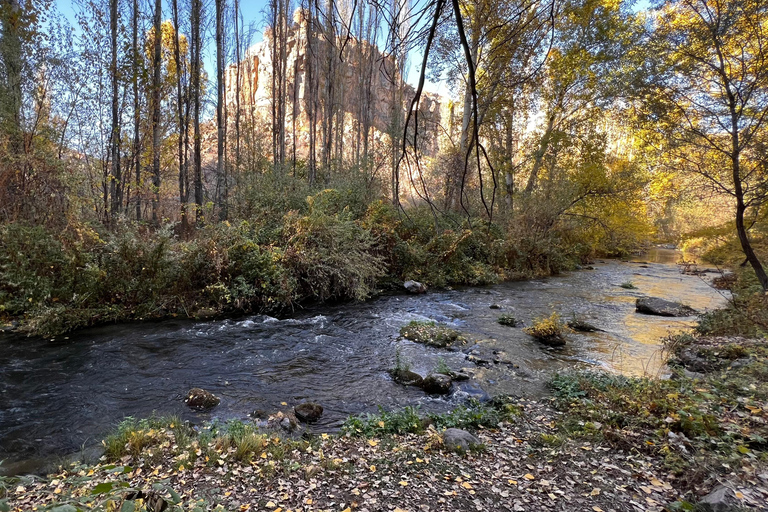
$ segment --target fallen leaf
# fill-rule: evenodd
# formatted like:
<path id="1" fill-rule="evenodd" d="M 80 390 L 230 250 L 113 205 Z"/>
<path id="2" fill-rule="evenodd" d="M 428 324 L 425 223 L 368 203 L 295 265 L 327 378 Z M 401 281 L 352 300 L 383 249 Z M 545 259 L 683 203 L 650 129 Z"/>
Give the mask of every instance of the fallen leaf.
<path id="1" fill-rule="evenodd" d="M 398 483 L 402 486 L 407 486 L 408 484 L 408 482 L 404 480 L 402 480 Z"/>
<path id="2" fill-rule="evenodd" d="M 600 489 L 598 488 L 593 488 L 593 489 L 590 494 L 590 496 L 596 496 L 600 494 Z"/>
<path id="3" fill-rule="evenodd" d="M 529 474 L 524 475 L 524 478 L 530 481 L 530 480 L 534 480 L 535 478 L 532 474 L 528 473 Z"/>
<path id="4" fill-rule="evenodd" d="M 600 507 L 596 506 L 593 506 L 592 509 L 595 512 L 603 512 L 603 511 Z"/>
<path id="5" fill-rule="evenodd" d="M 463 482 L 461 485 L 463 488 L 468 489 L 472 489 L 472 485 L 467 482 Z"/>

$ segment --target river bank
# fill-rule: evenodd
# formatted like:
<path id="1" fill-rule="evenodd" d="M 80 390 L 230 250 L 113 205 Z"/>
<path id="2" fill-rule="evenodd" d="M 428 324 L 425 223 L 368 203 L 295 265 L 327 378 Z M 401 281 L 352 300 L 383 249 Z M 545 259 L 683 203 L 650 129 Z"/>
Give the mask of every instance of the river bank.
<path id="1" fill-rule="evenodd" d="M 0 397 L 6 404 L 0 412 L 0 433 L 5 470 L 35 471 L 55 458 L 97 446 L 104 435 L 126 416 L 176 415 L 196 425 L 213 420 L 245 419 L 256 410 L 271 412 L 308 400 L 323 404 L 326 413 L 311 429 L 316 433 L 335 432 L 350 415 L 415 406 L 426 412 L 446 412 L 462 402 L 461 396 L 432 396 L 415 387 L 396 384 L 388 373 L 399 356 L 422 376 L 443 365 L 454 371 L 468 368 L 476 385 L 492 395 L 513 393 L 528 397 L 547 396 L 546 383 L 556 371 L 603 368 L 632 375 L 658 375 L 661 361 L 659 340 L 671 331 L 691 327 L 695 319 L 654 317 L 635 313 L 635 299 L 651 294 L 688 303 L 701 311 L 721 305 L 723 299 L 698 276 L 682 275 L 670 261 L 655 263 L 649 258 L 634 263 L 596 262 L 593 269 L 552 278 L 500 284 L 488 287 L 433 291 L 424 295 L 383 297 L 363 303 L 317 308 L 283 319 L 262 315 L 212 322 L 175 321 L 124 326 L 106 326 L 71 334 L 69 341 L 52 341 L 36 338 L 6 339 L 0 361 Z M 566 346 L 556 350 L 544 348 L 522 330 L 538 317 L 549 316 L 554 310 L 567 320 L 576 314 L 602 329 L 592 333 L 572 333 Z M 399 337 L 400 328 L 412 321 L 433 321 L 465 332 L 472 342 L 455 351 L 424 346 Z M 205 388 L 223 399 L 213 411 L 191 411 L 182 399 L 193 386 Z M 497 323 L 500 315 L 514 315 L 522 324 L 514 328 Z M 636 283 L 633 290 L 619 286 L 628 280 Z"/>
<path id="2" fill-rule="evenodd" d="M 194 429 L 176 419 L 135 422 L 105 441 L 109 456 L 95 465 L 72 464 L 45 478 L 23 477 L 0 479 L 4 510 L 68 510 L 87 509 L 174 510 L 370 511 L 563 510 L 593 511 L 766 510 L 768 501 L 768 460 L 764 438 L 768 437 L 768 353 L 762 340 L 701 337 L 680 340 L 673 352 L 709 354 L 709 370 L 689 378 L 683 361 L 673 380 L 621 379 L 607 374 L 581 373 L 562 375 L 553 382 L 555 398 L 535 400 L 510 398 L 428 422 L 415 422 L 408 412 L 350 420 L 340 436 L 318 435 L 296 441 L 258 432 L 238 423 Z M 447 450 L 440 432 L 453 424 L 472 430 L 483 445 L 464 454 Z M 695 420 L 686 423 L 684 414 L 698 411 Z"/>

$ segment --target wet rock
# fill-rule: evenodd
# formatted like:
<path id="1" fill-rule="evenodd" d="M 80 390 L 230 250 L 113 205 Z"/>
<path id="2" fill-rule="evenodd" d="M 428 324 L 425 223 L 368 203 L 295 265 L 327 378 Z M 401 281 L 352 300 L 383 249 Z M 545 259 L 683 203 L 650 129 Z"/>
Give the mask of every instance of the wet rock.
<path id="1" fill-rule="evenodd" d="M 269 417 L 266 423 L 267 428 L 274 430 L 282 430 L 288 433 L 292 433 L 299 430 L 299 423 L 294 413 L 278 411 L 277 413 Z"/>
<path id="2" fill-rule="evenodd" d="M 478 447 L 482 445 L 481 441 L 476 437 L 468 432 L 467 431 L 455 428 L 448 428 L 443 434 L 443 444 L 447 450 L 463 453 L 472 448 Z"/>
<path id="3" fill-rule="evenodd" d="M 220 399 L 211 393 L 200 388 L 191 388 L 188 393 L 185 402 L 189 407 L 198 410 L 205 410 L 210 409 L 216 406 L 220 403 Z"/>
<path id="4" fill-rule="evenodd" d="M 670 317 L 680 317 L 696 315 L 697 311 L 690 307 L 679 303 L 673 302 L 658 298 L 650 297 L 637 298 L 636 305 L 636 311 L 645 314 Z"/>
<path id="5" fill-rule="evenodd" d="M 475 351 L 473 351 L 467 355 L 466 360 L 471 362 L 479 366 L 491 366 L 491 359 Z"/>
<path id="6" fill-rule="evenodd" d="M 498 350 L 494 350 L 493 353 L 494 355 L 493 360 L 494 364 L 505 364 L 509 365 L 514 364 L 509 357 L 504 351 Z"/>
<path id="7" fill-rule="evenodd" d="M 314 422 L 319 419 L 323 412 L 323 407 L 318 404 L 310 402 L 306 402 L 296 405 L 294 408 L 294 413 L 299 420 L 303 422 Z"/>
<path id="8" fill-rule="evenodd" d="M 463 368 L 462 370 L 457 372 L 453 371 L 450 372 L 449 375 L 453 381 L 466 381 L 470 379 L 470 374 L 466 372 L 465 372 Z"/>
<path id="9" fill-rule="evenodd" d="M 479 402 L 484 403 L 490 401 L 491 397 L 477 382 L 471 381 L 466 381 L 454 383 L 452 390 L 452 397 L 463 400 L 476 400 Z"/>
<path id="10" fill-rule="evenodd" d="M 219 314 L 216 310 L 212 308 L 200 308 L 194 315 L 194 317 L 199 320 L 209 320 L 214 318 Z"/>
<path id="11" fill-rule="evenodd" d="M 412 371 L 405 369 L 394 369 L 389 372 L 395 382 L 404 385 L 408 385 L 421 386 L 423 379 L 420 375 Z"/>
<path id="12" fill-rule="evenodd" d="M 452 382 L 451 378 L 447 375 L 435 373 L 431 373 L 424 378 L 421 386 L 424 391 L 431 394 L 446 394 L 450 391 Z"/>
<path id="13" fill-rule="evenodd" d="M 496 310 L 501 309 L 501 306 L 498 304 L 492 304 L 488 307 L 491 309 L 495 309 Z"/>
<path id="14" fill-rule="evenodd" d="M 581 318 L 574 318 L 567 322 L 568 327 L 575 331 L 584 332 L 592 332 L 603 331 L 590 323 Z"/>
<path id="15" fill-rule="evenodd" d="M 421 294 L 426 293 L 427 289 L 426 285 L 416 281 L 412 280 L 407 280 L 404 284 L 405 289 L 410 293 L 415 294 Z"/>

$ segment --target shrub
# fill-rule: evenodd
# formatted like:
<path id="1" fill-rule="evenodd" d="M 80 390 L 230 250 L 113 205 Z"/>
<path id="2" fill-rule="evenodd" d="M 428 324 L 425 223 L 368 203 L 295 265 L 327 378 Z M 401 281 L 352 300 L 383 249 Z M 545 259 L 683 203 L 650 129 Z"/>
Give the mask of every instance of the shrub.
<path id="1" fill-rule="evenodd" d="M 285 218 L 286 249 L 284 259 L 286 265 L 298 284 L 299 296 L 303 298 L 311 297 L 320 300 L 353 298 L 361 301 L 373 292 L 378 278 L 384 275 L 385 270 L 382 259 L 373 253 L 374 240 L 370 232 L 354 221 L 346 209 L 338 213 L 330 214 L 323 209 L 327 204 L 320 199 L 332 192 L 322 192 L 308 199 L 309 215 L 302 216 L 295 212 L 289 213 Z"/>
<path id="2" fill-rule="evenodd" d="M 536 319 L 532 326 L 524 328 L 525 333 L 547 344 L 554 345 L 560 345 L 565 343 L 564 334 L 568 331 L 568 327 L 564 324 L 557 313 L 552 313 L 549 317 Z"/>
<path id="3" fill-rule="evenodd" d="M 497 322 L 502 325 L 510 327 L 516 327 L 519 323 L 517 319 L 513 315 L 509 314 L 503 314 L 498 317 Z"/>

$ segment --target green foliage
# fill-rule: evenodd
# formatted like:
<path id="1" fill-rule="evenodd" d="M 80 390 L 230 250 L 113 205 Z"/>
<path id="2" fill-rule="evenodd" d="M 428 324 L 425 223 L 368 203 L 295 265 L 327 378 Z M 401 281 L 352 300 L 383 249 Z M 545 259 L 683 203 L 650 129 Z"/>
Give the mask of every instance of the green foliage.
<path id="1" fill-rule="evenodd" d="M 407 372 L 411 370 L 412 366 L 412 362 L 402 355 L 400 348 L 398 347 L 395 353 L 395 365 L 393 369 L 393 373 L 398 373 Z"/>
<path id="2" fill-rule="evenodd" d="M 502 325 L 510 327 L 518 327 L 519 322 L 514 315 L 510 314 L 503 314 L 498 317 L 497 322 Z"/>
<path id="3" fill-rule="evenodd" d="M 293 212 L 286 215 L 285 224 L 286 249 L 284 260 L 298 284 L 300 296 L 322 300 L 351 298 L 361 300 L 369 296 L 373 291 L 377 281 L 385 272 L 382 259 L 373 252 L 375 240 L 370 232 L 355 221 L 347 208 L 338 211 L 339 203 L 338 191 L 327 190 L 308 198 L 309 212 L 303 216 Z"/>
<path id="4" fill-rule="evenodd" d="M 632 281 L 628 281 L 624 282 L 619 285 L 621 288 L 633 290 L 638 288 L 634 285 Z"/>
<path id="5" fill-rule="evenodd" d="M 448 375 L 452 374 L 451 368 L 447 364 L 444 358 L 440 357 L 439 356 L 436 367 L 433 369 L 433 373 Z"/>
<path id="6" fill-rule="evenodd" d="M 457 428 L 475 430 L 479 428 L 495 428 L 503 421 L 510 421 L 520 415 L 519 410 L 504 397 L 486 404 L 481 404 L 472 400 L 468 406 L 460 406 L 447 413 L 441 414 L 432 413 L 425 416 L 419 416 L 417 408 L 409 407 L 396 411 L 389 412 L 379 407 L 379 414 L 367 414 L 348 418 L 342 427 L 342 433 L 351 436 L 376 437 L 395 434 L 422 433 L 431 425 L 440 430 L 451 428 Z"/>
<path id="7" fill-rule="evenodd" d="M 399 335 L 414 342 L 442 348 L 456 344 L 464 344 L 467 340 L 459 331 L 443 326 L 439 325 L 434 322 L 429 322 L 411 321 L 410 323 L 402 327 Z"/>

